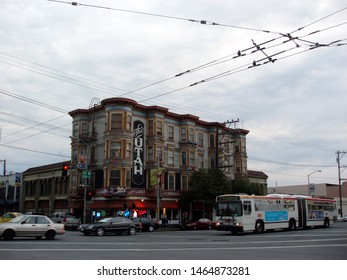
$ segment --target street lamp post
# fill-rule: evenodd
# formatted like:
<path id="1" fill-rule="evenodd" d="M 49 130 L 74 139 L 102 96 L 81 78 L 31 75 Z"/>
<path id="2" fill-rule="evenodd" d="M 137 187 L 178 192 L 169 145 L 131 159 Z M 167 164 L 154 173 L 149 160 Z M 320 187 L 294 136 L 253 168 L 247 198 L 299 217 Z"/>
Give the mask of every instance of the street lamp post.
<path id="1" fill-rule="evenodd" d="M 308 195 L 310 195 L 310 175 L 311 175 L 318 172 L 322 172 L 322 170 L 316 170 L 312 172 L 307 175 L 308 181 Z"/>

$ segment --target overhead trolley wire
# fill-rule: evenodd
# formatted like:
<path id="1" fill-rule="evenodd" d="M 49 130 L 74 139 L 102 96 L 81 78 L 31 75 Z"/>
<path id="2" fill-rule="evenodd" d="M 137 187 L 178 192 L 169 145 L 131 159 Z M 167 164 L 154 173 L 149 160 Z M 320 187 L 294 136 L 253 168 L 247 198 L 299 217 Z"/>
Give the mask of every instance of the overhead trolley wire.
<path id="1" fill-rule="evenodd" d="M 64 4 L 68 4 L 74 6 L 83 6 L 93 8 L 104 9 L 114 11 L 130 13 L 148 16 L 158 17 L 176 20 L 186 21 L 195 23 L 199 23 L 203 25 L 221 26 L 226 27 L 237 29 L 241 29 L 250 31 L 268 33 L 279 34 L 279 32 L 276 32 L 268 30 L 264 30 L 255 28 L 239 26 L 227 24 L 219 23 L 213 21 L 205 20 L 199 20 L 175 16 L 165 15 L 154 13 L 144 12 L 132 10 L 115 8 L 103 6 L 87 4 L 76 2 L 63 1 L 55 0 L 46 0 L 50 2 L 55 2 Z"/>
<path id="2" fill-rule="evenodd" d="M 267 49 L 273 47 L 278 46 L 284 43 L 291 41 L 295 42 L 299 37 L 292 37 L 289 33 L 285 34 L 276 32 L 272 32 L 281 35 L 268 41 L 258 44 L 254 44 L 250 47 L 241 51 L 235 53 L 202 65 L 177 74 L 174 76 L 151 84 L 123 94 L 121 96 L 128 94 L 133 93 L 138 91 L 160 83 L 164 82 L 189 73 L 200 70 L 234 59 L 248 55 L 252 54 L 256 51 L 260 50 L 259 46 L 265 45 L 278 39 L 282 38 L 286 38 L 288 40 L 274 46 L 268 46 Z M 201 81 L 197 82 L 185 87 L 167 92 L 153 97 L 142 100 L 143 102 L 165 95 L 169 94 L 186 89 L 201 82 L 208 81 L 223 77 L 243 71 L 253 67 L 260 66 L 256 64 L 266 59 L 270 62 L 274 62 L 270 58 L 283 53 L 290 50 L 285 50 L 271 55 L 265 56 L 267 57 L 253 62 L 251 66 L 249 64 L 242 66 L 245 67 L 248 65 L 248 68 L 242 69 L 236 69 L 230 70 Z M 292 33 L 299 31 L 315 23 L 339 12 L 345 9 L 345 8 L 340 10 L 321 19 L 293 31 Z M 334 45 L 330 42 L 330 46 L 339 46 L 345 44 L 336 44 L 346 39 L 334 41 Z M 53 2 L 70 3 L 73 5 L 79 4 L 75 2 L 57 1 L 50 1 Z M 284 58 L 299 54 L 300 53 L 295 53 L 279 59 L 284 59 Z M 311 32 L 305 36 L 309 36 L 318 33 L 316 32 Z M 188 20 L 190 19 L 186 19 L 175 17 L 169 17 L 170 18 Z M 208 22 L 199 22 L 203 24 L 208 24 Z M 147 13 L 142 13 L 147 15 L 151 15 L 153 14 Z M 324 30 L 332 29 L 334 27 L 331 27 Z M 345 23 L 334 26 L 340 26 Z M 244 29 L 249 29 L 247 28 L 238 27 Z M 260 30 L 252 30 L 255 31 L 262 31 Z M 108 8 L 106 7 L 99 7 L 102 8 Z M 163 17 L 167 17 L 168 16 L 164 16 L 160 15 Z M 302 52 L 309 51 L 306 50 Z M 244 52 L 249 52 L 247 54 Z M 194 22 L 198 21 L 193 20 Z M 236 26 L 233 27 L 237 28 Z"/>

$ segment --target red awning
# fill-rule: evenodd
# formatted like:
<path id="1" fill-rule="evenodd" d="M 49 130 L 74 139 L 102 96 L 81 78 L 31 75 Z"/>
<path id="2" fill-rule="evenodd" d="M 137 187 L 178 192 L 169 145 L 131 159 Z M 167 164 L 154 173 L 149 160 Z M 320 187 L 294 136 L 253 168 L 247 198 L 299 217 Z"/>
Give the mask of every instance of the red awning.
<path id="1" fill-rule="evenodd" d="M 111 208 L 115 208 L 120 209 L 124 208 L 125 201 L 106 200 L 105 200 L 96 200 L 98 201 L 93 201 L 92 203 L 88 205 L 88 208 L 94 209 Z"/>
<path id="2" fill-rule="evenodd" d="M 160 205 L 162 209 L 163 208 L 175 209 L 179 209 L 180 207 L 180 206 L 179 202 L 173 201 L 161 201 Z"/>
<path id="3" fill-rule="evenodd" d="M 69 201 L 67 205 L 67 208 L 80 209 L 84 208 L 83 207 L 83 202 L 81 201 Z"/>
<path id="4" fill-rule="evenodd" d="M 88 205 L 88 208 L 93 209 L 112 208 L 121 209 L 130 207 L 131 208 L 133 207 L 139 209 L 156 209 L 157 205 L 157 204 L 156 200 L 143 200 L 145 201 L 137 200 L 97 200 L 92 202 L 92 203 Z M 179 202 L 173 201 L 171 201 L 161 200 L 160 205 L 161 208 L 175 209 L 179 209 L 180 207 Z"/>

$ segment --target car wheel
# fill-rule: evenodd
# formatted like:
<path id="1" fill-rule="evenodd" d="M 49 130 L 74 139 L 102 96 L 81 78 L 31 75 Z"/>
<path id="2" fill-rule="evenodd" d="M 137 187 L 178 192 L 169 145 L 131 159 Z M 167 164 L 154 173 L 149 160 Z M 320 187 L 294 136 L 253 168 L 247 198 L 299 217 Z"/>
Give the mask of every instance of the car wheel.
<path id="1" fill-rule="evenodd" d="M 54 240 L 55 238 L 56 233 L 53 231 L 47 231 L 45 236 L 47 240 Z"/>
<path id="2" fill-rule="evenodd" d="M 3 238 L 6 240 L 12 240 L 14 238 L 15 234 L 15 232 L 11 229 L 7 229 L 3 234 Z"/>
<path id="3" fill-rule="evenodd" d="M 96 229 L 96 235 L 99 236 L 103 236 L 105 233 L 105 229 L 102 227 L 100 227 Z"/>
<path id="4" fill-rule="evenodd" d="M 153 232 L 154 230 L 154 228 L 151 224 L 148 228 L 149 233 L 150 232 Z"/>
<path id="5" fill-rule="evenodd" d="M 128 233 L 130 235 L 135 235 L 136 233 L 136 228 L 134 227 L 130 227 Z"/>

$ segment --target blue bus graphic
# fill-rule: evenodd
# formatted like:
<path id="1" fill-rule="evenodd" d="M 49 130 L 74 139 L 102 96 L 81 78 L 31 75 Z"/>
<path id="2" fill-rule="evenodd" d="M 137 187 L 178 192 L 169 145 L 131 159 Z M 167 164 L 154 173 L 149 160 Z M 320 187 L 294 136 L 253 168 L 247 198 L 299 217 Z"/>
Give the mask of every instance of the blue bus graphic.
<path id="1" fill-rule="evenodd" d="M 288 212 L 286 211 L 265 211 L 265 221 L 268 222 L 286 221 L 288 220 Z"/>

